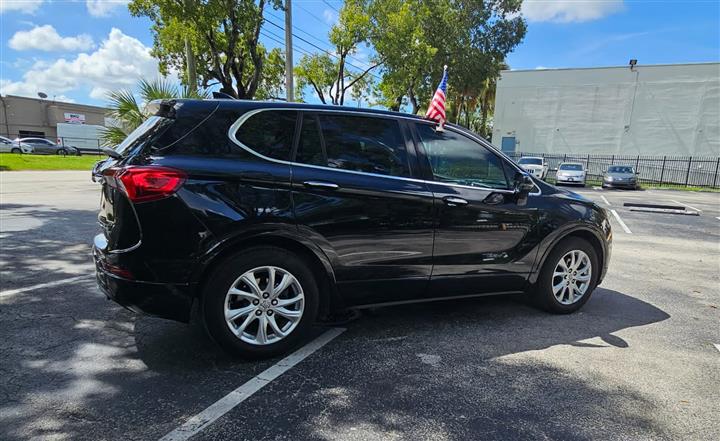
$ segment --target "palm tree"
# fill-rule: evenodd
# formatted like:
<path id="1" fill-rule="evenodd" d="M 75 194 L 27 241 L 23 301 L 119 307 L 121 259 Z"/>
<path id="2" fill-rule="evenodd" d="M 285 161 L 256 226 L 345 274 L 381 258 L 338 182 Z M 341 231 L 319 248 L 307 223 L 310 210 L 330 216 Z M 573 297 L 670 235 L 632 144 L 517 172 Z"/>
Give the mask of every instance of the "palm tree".
<path id="1" fill-rule="evenodd" d="M 191 89 L 184 86 L 180 88 L 166 79 L 158 79 L 150 81 L 142 78 L 137 87 L 141 101 L 140 103 L 133 92 L 125 89 L 109 92 L 108 97 L 108 116 L 116 121 L 116 125 L 102 129 L 100 137 L 104 146 L 114 146 L 120 143 L 149 117 L 146 107 L 151 101 L 159 99 L 186 98 L 204 99 L 208 97 L 208 92 Z"/>

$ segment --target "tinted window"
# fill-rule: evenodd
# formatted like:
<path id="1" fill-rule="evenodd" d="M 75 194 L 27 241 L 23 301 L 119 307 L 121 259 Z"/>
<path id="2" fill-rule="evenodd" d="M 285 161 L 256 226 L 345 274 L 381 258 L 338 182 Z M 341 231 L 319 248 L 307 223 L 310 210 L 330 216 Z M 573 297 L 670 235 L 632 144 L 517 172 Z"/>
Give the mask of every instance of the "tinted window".
<path id="1" fill-rule="evenodd" d="M 293 111 L 277 110 L 279 111 L 266 111 L 260 112 L 252 116 L 241 125 L 236 134 L 236 138 L 242 143 L 256 152 L 275 159 L 289 160 L 294 134 L 297 112 Z"/>
<path id="2" fill-rule="evenodd" d="M 634 173 L 634 171 L 633 167 L 623 166 L 612 166 L 608 168 L 608 171 L 612 173 L 628 173 L 626 174 Z"/>
<path id="3" fill-rule="evenodd" d="M 559 166 L 559 170 L 561 170 L 582 171 L 584 167 L 580 164 L 562 164 Z"/>
<path id="4" fill-rule="evenodd" d="M 405 145 L 398 122 L 392 119 L 339 115 L 328 115 L 320 114 L 318 117 L 323 137 L 328 167 L 379 174 L 397 176 L 410 176 Z M 307 153 L 299 151 L 299 156 L 307 157 Z M 316 152 L 313 157 L 318 157 Z"/>
<path id="5" fill-rule="evenodd" d="M 316 115 L 306 114 L 303 117 L 296 161 L 307 164 L 320 165 L 327 166 L 327 161 L 323 153 L 319 127 Z"/>
<path id="6" fill-rule="evenodd" d="M 434 126 L 418 123 L 417 127 L 422 146 L 429 161 L 435 180 L 474 186 L 507 189 L 508 185 L 501 160 L 489 150 L 480 144 L 464 136 L 447 130 L 443 132 L 436 132 Z"/>
<path id="7" fill-rule="evenodd" d="M 518 162 L 518 164 L 535 165 L 542 165 L 542 159 L 538 158 L 521 158 Z"/>

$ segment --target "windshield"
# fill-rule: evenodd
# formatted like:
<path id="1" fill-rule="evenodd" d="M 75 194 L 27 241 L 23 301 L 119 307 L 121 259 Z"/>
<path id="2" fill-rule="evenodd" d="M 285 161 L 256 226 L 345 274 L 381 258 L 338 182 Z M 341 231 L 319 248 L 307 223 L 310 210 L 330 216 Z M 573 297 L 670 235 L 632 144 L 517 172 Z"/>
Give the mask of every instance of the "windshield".
<path id="1" fill-rule="evenodd" d="M 133 149 L 140 144 L 153 140 L 160 136 L 173 121 L 170 119 L 157 116 L 152 116 L 127 136 L 124 141 L 115 148 L 115 151 L 122 156 L 124 156 L 132 149 Z"/>
<path id="2" fill-rule="evenodd" d="M 611 173 L 617 173 L 630 174 L 634 173 L 634 171 L 633 167 L 627 166 L 612 166 L 608 168 L 608 172 Z"/>
<path id="3" fill-rule="evenodd" d="M 580 164 L 562 164 L 559 166 L 559 170 L 574 171 L 582 171 L 583 169 L 582 165 Z"/>
<path id="4" fill-rule="evenodd" d="M 540 158 L 521 158 L 518 162 L 518 164 L 523 165 L 542 165 L 542 159 Z"/>

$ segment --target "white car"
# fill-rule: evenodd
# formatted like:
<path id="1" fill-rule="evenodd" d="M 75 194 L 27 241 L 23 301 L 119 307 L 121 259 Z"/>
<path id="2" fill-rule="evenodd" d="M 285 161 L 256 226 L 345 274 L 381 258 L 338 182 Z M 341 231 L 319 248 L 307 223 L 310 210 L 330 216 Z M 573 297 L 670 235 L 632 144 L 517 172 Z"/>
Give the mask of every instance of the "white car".
<path id="1" fill-rule="evenodd" d="M 540 157 L 521 157 L 518 162 L 521 167 L 529 173 L 536 178 L 543 180 L 545 179 L 548 173 L 549 167 L 544 158 Z"/>
<path id="2" fill-rule="evenodd" d="M 583 164 L 575 162 L 563 162 L 558 167 L 556 175 L 556 184 L 559 185 L 563 184 L 580 185 L 585 186 L 586 180 L 586 171 Z"/>

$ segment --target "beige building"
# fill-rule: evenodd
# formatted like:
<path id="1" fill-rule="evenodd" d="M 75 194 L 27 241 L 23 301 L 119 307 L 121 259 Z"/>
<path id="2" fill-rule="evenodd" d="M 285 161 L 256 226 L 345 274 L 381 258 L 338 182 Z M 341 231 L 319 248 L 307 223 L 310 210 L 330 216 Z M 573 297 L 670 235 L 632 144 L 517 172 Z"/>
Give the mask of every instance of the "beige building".
<path id="1" fill-rule="evenodd" d="M 72 124 L 102 126 L 106 125 L 105 116 L 106 112 L 105 108 L 87 105 L 54 101 L 49 99 L 32 98 L 8 95 L 9 96 L 0 96 L 0 135 L 13 139 L 17 137 L 42 137 L 54 140 L 58 135 L 57 128 L 58 124 Z"/>

